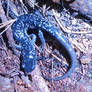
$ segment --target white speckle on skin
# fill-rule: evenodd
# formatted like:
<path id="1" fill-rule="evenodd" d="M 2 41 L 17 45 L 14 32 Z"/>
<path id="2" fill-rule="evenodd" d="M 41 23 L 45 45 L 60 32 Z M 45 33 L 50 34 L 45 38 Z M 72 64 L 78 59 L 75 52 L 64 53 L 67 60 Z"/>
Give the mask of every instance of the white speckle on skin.
<path id="1" fill-rule="evenodd" d="M 32 54 L 31 56 L 30 54 L 29 58 L 33 58 Z"/>
<path id="2" fill-rule="evenodd" d="M 72 51 L 72 48 L 69 48 L 69 51 Z"/>
<path id="3" fill-rule="evenodd" d="M 66 43 L 66 42 L 63 38 L 59 36 L 64 43 Z"/>
<path id="4" fill-rule="evenodd" d="M 32 54 L 32 51 L 30 51 L 29 54 Z"/>
<path id="5" fill-rule="evenodd" d="M 17 39 L 19 36 L 16 32 L 15 35 Z"/>
<path id="6" fill-rule="evenodd" d="M 25 68 L 25 64 L 23 64 L 22 67 Z"/>
<path id="7" fill-rule="evenodd" d="M 22 38 L 24 38 L 24 34 L 20 32 L 17 34 L 20 36 L 20 40 Z"/>
<path id="8" fill-rule="evenodd" d="M 56 34 L 60 36 L 60 32 L 59 34 L 56 30 Z"/>

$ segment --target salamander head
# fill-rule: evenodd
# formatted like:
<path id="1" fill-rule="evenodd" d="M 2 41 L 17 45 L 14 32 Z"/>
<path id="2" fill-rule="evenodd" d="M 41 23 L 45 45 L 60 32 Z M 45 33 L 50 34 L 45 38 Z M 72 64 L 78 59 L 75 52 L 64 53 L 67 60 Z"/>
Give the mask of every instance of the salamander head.
<path id="1" fill-rule="evenodd" d="M 31 62 L 26 62 L 22 64 L 22 67 L 26 73 L 29 73 L 32 72 L 35 68 L 36 63 L 35 65 L 36 61 L 29 61 Z"/>
<path id="2" fill-rule="evenodd" d="M 23 58 L 22 65 L 23 70 L 27 73 L 28 73 L 32 72 L 35 68 L 37 62 L 36 57 L 36 55 L 30 54 L 32 55 L 27 55 Z M 28 54 L 28 53 L 27 52 L 27 54 Z"/>

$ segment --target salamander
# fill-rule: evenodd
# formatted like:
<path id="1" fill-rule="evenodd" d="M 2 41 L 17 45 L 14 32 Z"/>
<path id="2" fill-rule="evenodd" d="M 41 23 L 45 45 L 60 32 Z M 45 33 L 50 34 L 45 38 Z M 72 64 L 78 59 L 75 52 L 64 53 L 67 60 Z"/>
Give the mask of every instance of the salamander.
<path id="1" fill-rule="evenodd" d="M 70 66 L 67 72 L 62 76 L 55 78 L 45 78 L 48 80 L 60 80 L 65 78 L 71 75 L 71 74 L 74 70 L 76 66 L 76 60 L 77 62 L 76 55 L 76 54 L 74 50 L 69 42 L 65 36 L 52 24 L 46 19 L 43 16 L 40 12 L 39 10 L 35 10 L 35 11 L 29 14 L 24 14 L 20 16 L 16 16 L 15 15 L 12 11 L 9 12 L 11 16 L 15 18 L 16 17 L 16 21 L 13 23 L 11 27 L 13 31 L 13 36 L 17 42 L 18 41 L 21 45 L 22 49 L 22 67 L 24 70 L 24 71 L 28 73 L 33 71 L 36 65 L 37 61 L 37 57 L 35 47 L 36 36 L 35 34 L 31 34 L 31 38 L 33 39 L 30 39 L 30 37 L 27 32 L 27 31 L 29 28 L 32 29 L 36 29 L 34 28 L 38 29 L 39 36 L 42 42 L 44 42 L 43 31 L 45 31 L 55 38 L 65 49 L 69 55 L 71 64 L 70 65 Z M 3 5 L 5 4 L 4 2 Z M 9 10 L 11 10 L 10 8 Z"/>

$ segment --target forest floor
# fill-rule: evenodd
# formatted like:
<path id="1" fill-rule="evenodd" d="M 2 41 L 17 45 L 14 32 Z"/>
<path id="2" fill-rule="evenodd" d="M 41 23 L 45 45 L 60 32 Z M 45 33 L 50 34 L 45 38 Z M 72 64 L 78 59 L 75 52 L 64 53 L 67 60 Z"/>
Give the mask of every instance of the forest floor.
<path id="1" fill-rule="evenodd" d="M 62 80 L 57 81 L 53 81 L 53 79 L 51 82 L 44 79 L 42 75 L 48 76 L 52 76 L 49 72 L 50 70 L 51 65 L 53 69 L 53 67 L 52 62 L 57 63 L 57 62 L 61 63 L 61 60 L 63 63 L 64 61 L 63 66 L 58 68 L 61 70 L 59 71 L 67 71 L 67 67 L 63 67 L 64 65 L 68 65 L 68 63 L 66 63 L 66 59 L 63 57 L 62 53 L 59 52 L 57 48 L 61 48 L 58 43 L 53 38 L 48 35 L 45 34 L 46 42 L 45 50 L 42 52 L 40 52 L 39 45 L 39 38 L 38 41 L 36 43 L 36 48 L 37 54 L 38 56 L 42 56 L 49 57 L 49 58 L 45 60 L 41 60 L 37 62 L 37 64 L 36 68 L 32 71 L 30 75 L 26 76 L 25 75 L 23 71 L 22 71 L 20 67 L 21 65 L 21 57 L 20 59 L 21 52 L 16 49 L 14 45 L 16 42 L 13 37 L 12 32 L 11 26 L 15 20 L 16 19 L 11 19 L 11 18 L 8 14 L 8 8 L 6 14 L 2 6 L 1 0 L 0 1 L 0 23 L 1 21 L 0 28 L 0 92 L 92 92 L 92 24 L 90 24 L 84 21 L 80 18 L 74 18 L 69 11 L 64 8 L 63 9 L 59 9 L 62 7 L 57 4 L 53 3 L 49 5 L 36 3 L 36 1 L 34 0 L 25 0 L 25 2 L 22 2 L 22 0 L 16 1 L 18 0 L 15 0 L 15 2 L 12 0 L 10 1 L 8 0 L 10 4 L 11 3 L 10 9 L 11 7 L 15 14 L 20 15 L 27 13 L 30 11 L 28 7 L 26 6 L 29 5 L 32 9 L 30 10 L 34 10 L 35 7 L 38 8 L 45 18 L 55 26 L 56 26 L 59 31 L 68 39 L 74 49 L 76 53 L 77 59 L 77 63 L 76 67 L 74 71 L 69 78 L 66 78 Z M 57 70 L 57 71 L 52 73 L 56 73 L 55 77 L 56 76 L 59 76 L 60 73 L 59 74 L 57 73 L 58 69 Z M 64 68 L 62 69 L 60 69 L 60 68 Z"/>

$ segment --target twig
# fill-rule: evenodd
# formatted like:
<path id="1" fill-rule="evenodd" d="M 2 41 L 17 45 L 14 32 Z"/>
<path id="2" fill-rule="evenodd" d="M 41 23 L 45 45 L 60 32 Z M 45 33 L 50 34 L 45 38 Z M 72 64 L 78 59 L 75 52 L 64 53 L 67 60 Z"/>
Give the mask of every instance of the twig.
<path id="1" fill-rule="evenodd" d="M 10 27 L 6 32 L 6 35 L 8 39 L 8 41 L 14 52 L 17 56 L 20 56 L 19 51 L 15 48 L 14 43 L 15 45 L 15 40 L 14 42 L 12 31 Z M 0 16 L 2 20 L 2 22 L 5 22 L 1 24 L 1 25 L 8 21 L 7 16 L 6 18 L 5 13 L 2 6 L 1 0 L 0 1 Z M 14 20 L 13 19 L 13 21 L 14 21 Z"/>
<path id="2" fill-rule="evenodd" d="M 16 20 L 17 19 L 13 19 L 6 22 L 2 23 L 0 23 L 0 28 L 2 28 L 10 24 L 15 22 Z"/>
<path id="3" fill-rule="evenodd" d="M 56 58 L 57 60 L 61 61 L 61 59 L 54 54 L 52 52 L 52 56 Z M 44 48 L 47 52 L 47 53 L 51 53 L 50 52 L 48 49 Z M 37 50 L 39 50 L 40 51 L 38 46 L 36 45 L 35 45 Z"/>
<path id="4" fill-rule="evenodd" d="M 5 30 L 0 33 L 1 36 L 6 30 L 10 28 L 13 23 L 12 23 L 9 25 L 8 26 Z"/>
<path id="5" fill-rule="evenodd" d="M 32 78 L 33 81 L 32 82 L 33 83 L 33 87 L 34 85 L 36 86 L 34 87 L 35 89 L 37 89 L 37 92 L 50 92 L 50 91 L 47 85 L 41 74 L 40 70 L 38 65 L 36 66 L 35 71 L 31 72 Z M 36 88 L 35 87 L 36 87 Z"/>
<path id="6" fill-rule="evenodd" d="M 16 85 L 16 78 L 15 80 L 16 76 L 13 77 L 14 83 L 14 92 L 18 92 Z"/>
<path id="7" fill-rule="evenodd" d="M 71 30 L 66 28 L 63 24 L 61 20 L 60 22 L 59 20 L 56 15 L 57 15 L 54 9 L 52 9 L 52 11 L 56 20 L 61 28 L 63 32 L 67 33 L 78 34 L 92 34 L 92 31 L 86 32 L 77 32 L 71 31 Z"/>

